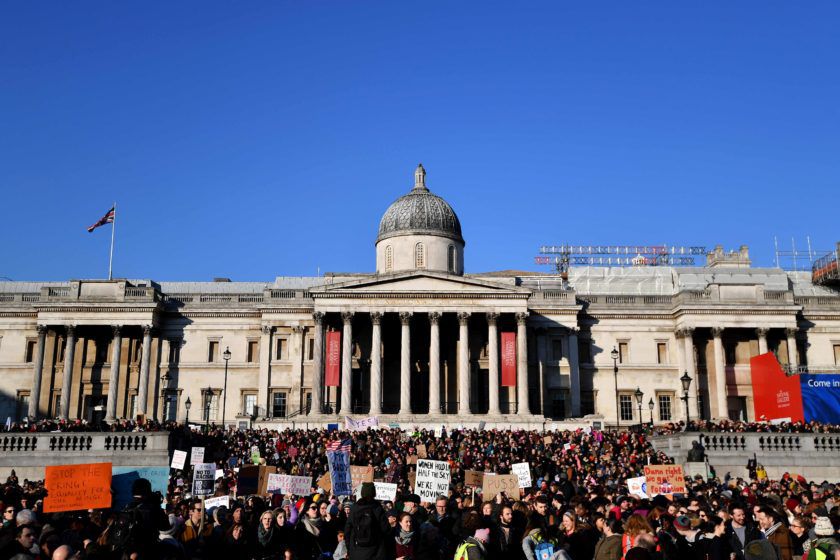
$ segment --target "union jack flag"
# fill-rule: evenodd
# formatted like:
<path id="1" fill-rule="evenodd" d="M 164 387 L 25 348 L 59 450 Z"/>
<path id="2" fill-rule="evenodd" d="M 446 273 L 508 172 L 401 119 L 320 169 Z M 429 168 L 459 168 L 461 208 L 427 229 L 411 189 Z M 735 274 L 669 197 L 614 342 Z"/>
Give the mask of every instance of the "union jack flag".
<path id="1" fill-rule="evenodd" d="M 108 223 L 113 223 L 115 215 L 115 209 L 113 206 L 103 217 L 94 224 L 88 227 L 87 230 L 89 232 L 93 232 L 96 228 L 104 225 Z"/>
<path id="2" fill-rule="evenodd" d="M 352 445 L 352 440 L 348 438 L 340 441 L 336 440 L 331 442 L 327 444 L 326 449 L 328 451 L 333 451 L 350 452 Z"/>

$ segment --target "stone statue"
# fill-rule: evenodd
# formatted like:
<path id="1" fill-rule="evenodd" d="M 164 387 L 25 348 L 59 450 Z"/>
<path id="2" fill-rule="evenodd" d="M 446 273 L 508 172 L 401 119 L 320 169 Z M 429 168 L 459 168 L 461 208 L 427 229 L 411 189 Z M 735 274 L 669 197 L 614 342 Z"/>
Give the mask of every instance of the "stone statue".
<path id="1" fill-rule="evenodd" d="M 687 460 L 689 462 L 705 462 L 705 449 L 699 440 L 692 442 L 692 449 L 688 451 Z"/>

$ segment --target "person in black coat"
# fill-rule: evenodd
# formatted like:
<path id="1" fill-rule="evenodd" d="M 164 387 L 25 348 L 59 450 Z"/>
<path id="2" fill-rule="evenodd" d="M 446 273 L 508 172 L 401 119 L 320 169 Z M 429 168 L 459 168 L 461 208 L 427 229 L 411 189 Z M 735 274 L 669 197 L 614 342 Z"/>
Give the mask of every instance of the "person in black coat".
<path id="1" fill-rule="evenodd" d="M 265 510 L 260 517 L 256 532 L 256 537 L 253 541 L 252 548 L 252 558 L 255 560 L 275 560 L 279 555 L 282 549 L 282 545 L 273 512 L 270 510 Z"/>
<path id="2" fill-rule="evenodd" d="M 730 506 L 729 511 L 731 516 L 731 520 L 727 522 L 724 537 L 728 542 L 731 549 L 735 554 L 737 560 L 744 560 L 744 547 L 749 543 L 755 540 L 759 540 L 764 538 L 762 531 L 755 525 L 749 522 L 747 516 L 747 505 L 739 503 L 735 503 Z"/>
<path id="3" fill-rule="evenodd" d="M 379 503 L 375 501 L 375 487 L 373 483 L 367 482 L 362 484 L 360 500 L 351 509 L 345 527 L 345 539 L 348 550 L 348 560 L 387 560 L 387 552 L 393 538 L 388 538 L 391 534 L 391 529 L 384 511 Z"/>
<path id="4" fill-rule="evenodd" d="M 487 554 L 488 560 L 519 560 L 524 559 L 524 553 L 521 544 L 524 536 L 522 528 L 513 522 L 514 520 L 513 511 L 510 505 L 505 504 L 499 507 L 498 514 L 491 529 L 489 541 L 487 547 Z"/>

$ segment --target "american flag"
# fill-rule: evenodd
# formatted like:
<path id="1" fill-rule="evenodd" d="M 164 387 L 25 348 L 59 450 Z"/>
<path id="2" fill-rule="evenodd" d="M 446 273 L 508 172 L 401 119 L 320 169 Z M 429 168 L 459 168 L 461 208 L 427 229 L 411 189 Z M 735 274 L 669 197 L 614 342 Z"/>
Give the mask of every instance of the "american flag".
<path id="1" fill-rule="evenodd" d="M 89 232 L 93 232 L 96 228 L 104 225 L 108 223 L 113 223 L 115 215 L 115 209 L 113 206 L 103 217 L 94 224 L 88 227 L 87 230 Z"/>
<path id="2" fill-rule="evenodd" d="M 333 451 L 350 452 L 352 445 L 352 440 L 348 438 L 340 441 L 336 440 L 331 442 L 327 444 L 326 449 L 328 451 Z"/>

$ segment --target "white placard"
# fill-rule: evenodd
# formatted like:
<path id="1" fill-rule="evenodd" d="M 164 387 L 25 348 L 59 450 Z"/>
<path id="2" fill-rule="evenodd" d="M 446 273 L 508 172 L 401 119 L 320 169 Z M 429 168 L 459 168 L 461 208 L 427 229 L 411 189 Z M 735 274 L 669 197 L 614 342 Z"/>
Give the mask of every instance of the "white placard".
<path id="1" fill-rule="evenodd" d="M 224 478 L 225 474 L 223 469 L 217 469 L 215 472 L 215 480 L 217 480 L 221 478 Z"/>
<path id="2" fill-rule="evenodd" d="M 311 492 L 312 481 L 311 477 L 305 476 L 299 476 L 271 473 L 268 476 L 266 491 L 269 493 L 282 494 L 293 494 L 297 496 L 306 496 Z"/>
<path id="3" fill-rule="evenodd" d="M 372 483 L 375 485 L 376 492 L 375 499 L 382 501 L 396 501 L 397 484 L 376 481 Z M 357 500 L 361 498 L 361 485 L 360 483 L 356 489 Z"/>
<path id="4" fill-rule="evenodd" d="M 526 463 L 517 463 L 512 465 L 511 468 L 512 473 L 517 475 L 519 483 L 519 488 L 529 488 L 532 486 L 532 482 L 529 463 L 525 462 Z"/>
<path id="5" fill-rule="evenodd" d="M 414 491 L 424 502 L 434 502 L 437 497 L 441 495 L 448 496 L 451 475 L 449 464 L 445 461 L 438 461 L 423 459 L 418 459 Z"/>
<path id="6" fill-rule="evenodd" d="M 206 511 L 211 508 L 224 506 L 228 508 L 230 507 L 230 496 L 219 496 L 221 497 L 207 498 L 204 503 Z"/>
<path id="7" fill-rule="evenodd" d="M 204 457 L 205 447 L 192 447 L 190 461 L 190 465 L 195 465 L 204 463 Z"/>
<path id="8" fill-rule="evenodd" d="M 211 496 L 214 492 L 215 485 L 213 477 L 215 473 L 215 464 L 212 463 L 194 464 L 193 479 L 193 496 Z"/>
<path id="9" fill-rule="evenodd" d="M 628 487 L 629 494 L 644 499 L 648 499 L 647 491 L 646 478 L 647 477 L 643 476 L 638 477 L 625 479 Z"/>
<path id="10" fill-rule="evenodd" d="M 174 450 L 173 456 L 171 464 L 171 468 L 183 470 L 186 462 L 187 452 L 179 450 Z"/>
<path id="11" fill-rule="evenodd" d="M 370 427 L 371 428 L 379 428 L 379 421 L 378 416 L 367 417 L 359 420 L 355 420 L 345 415 L 345 429 L 349 431 L 363 431 Z"/>

